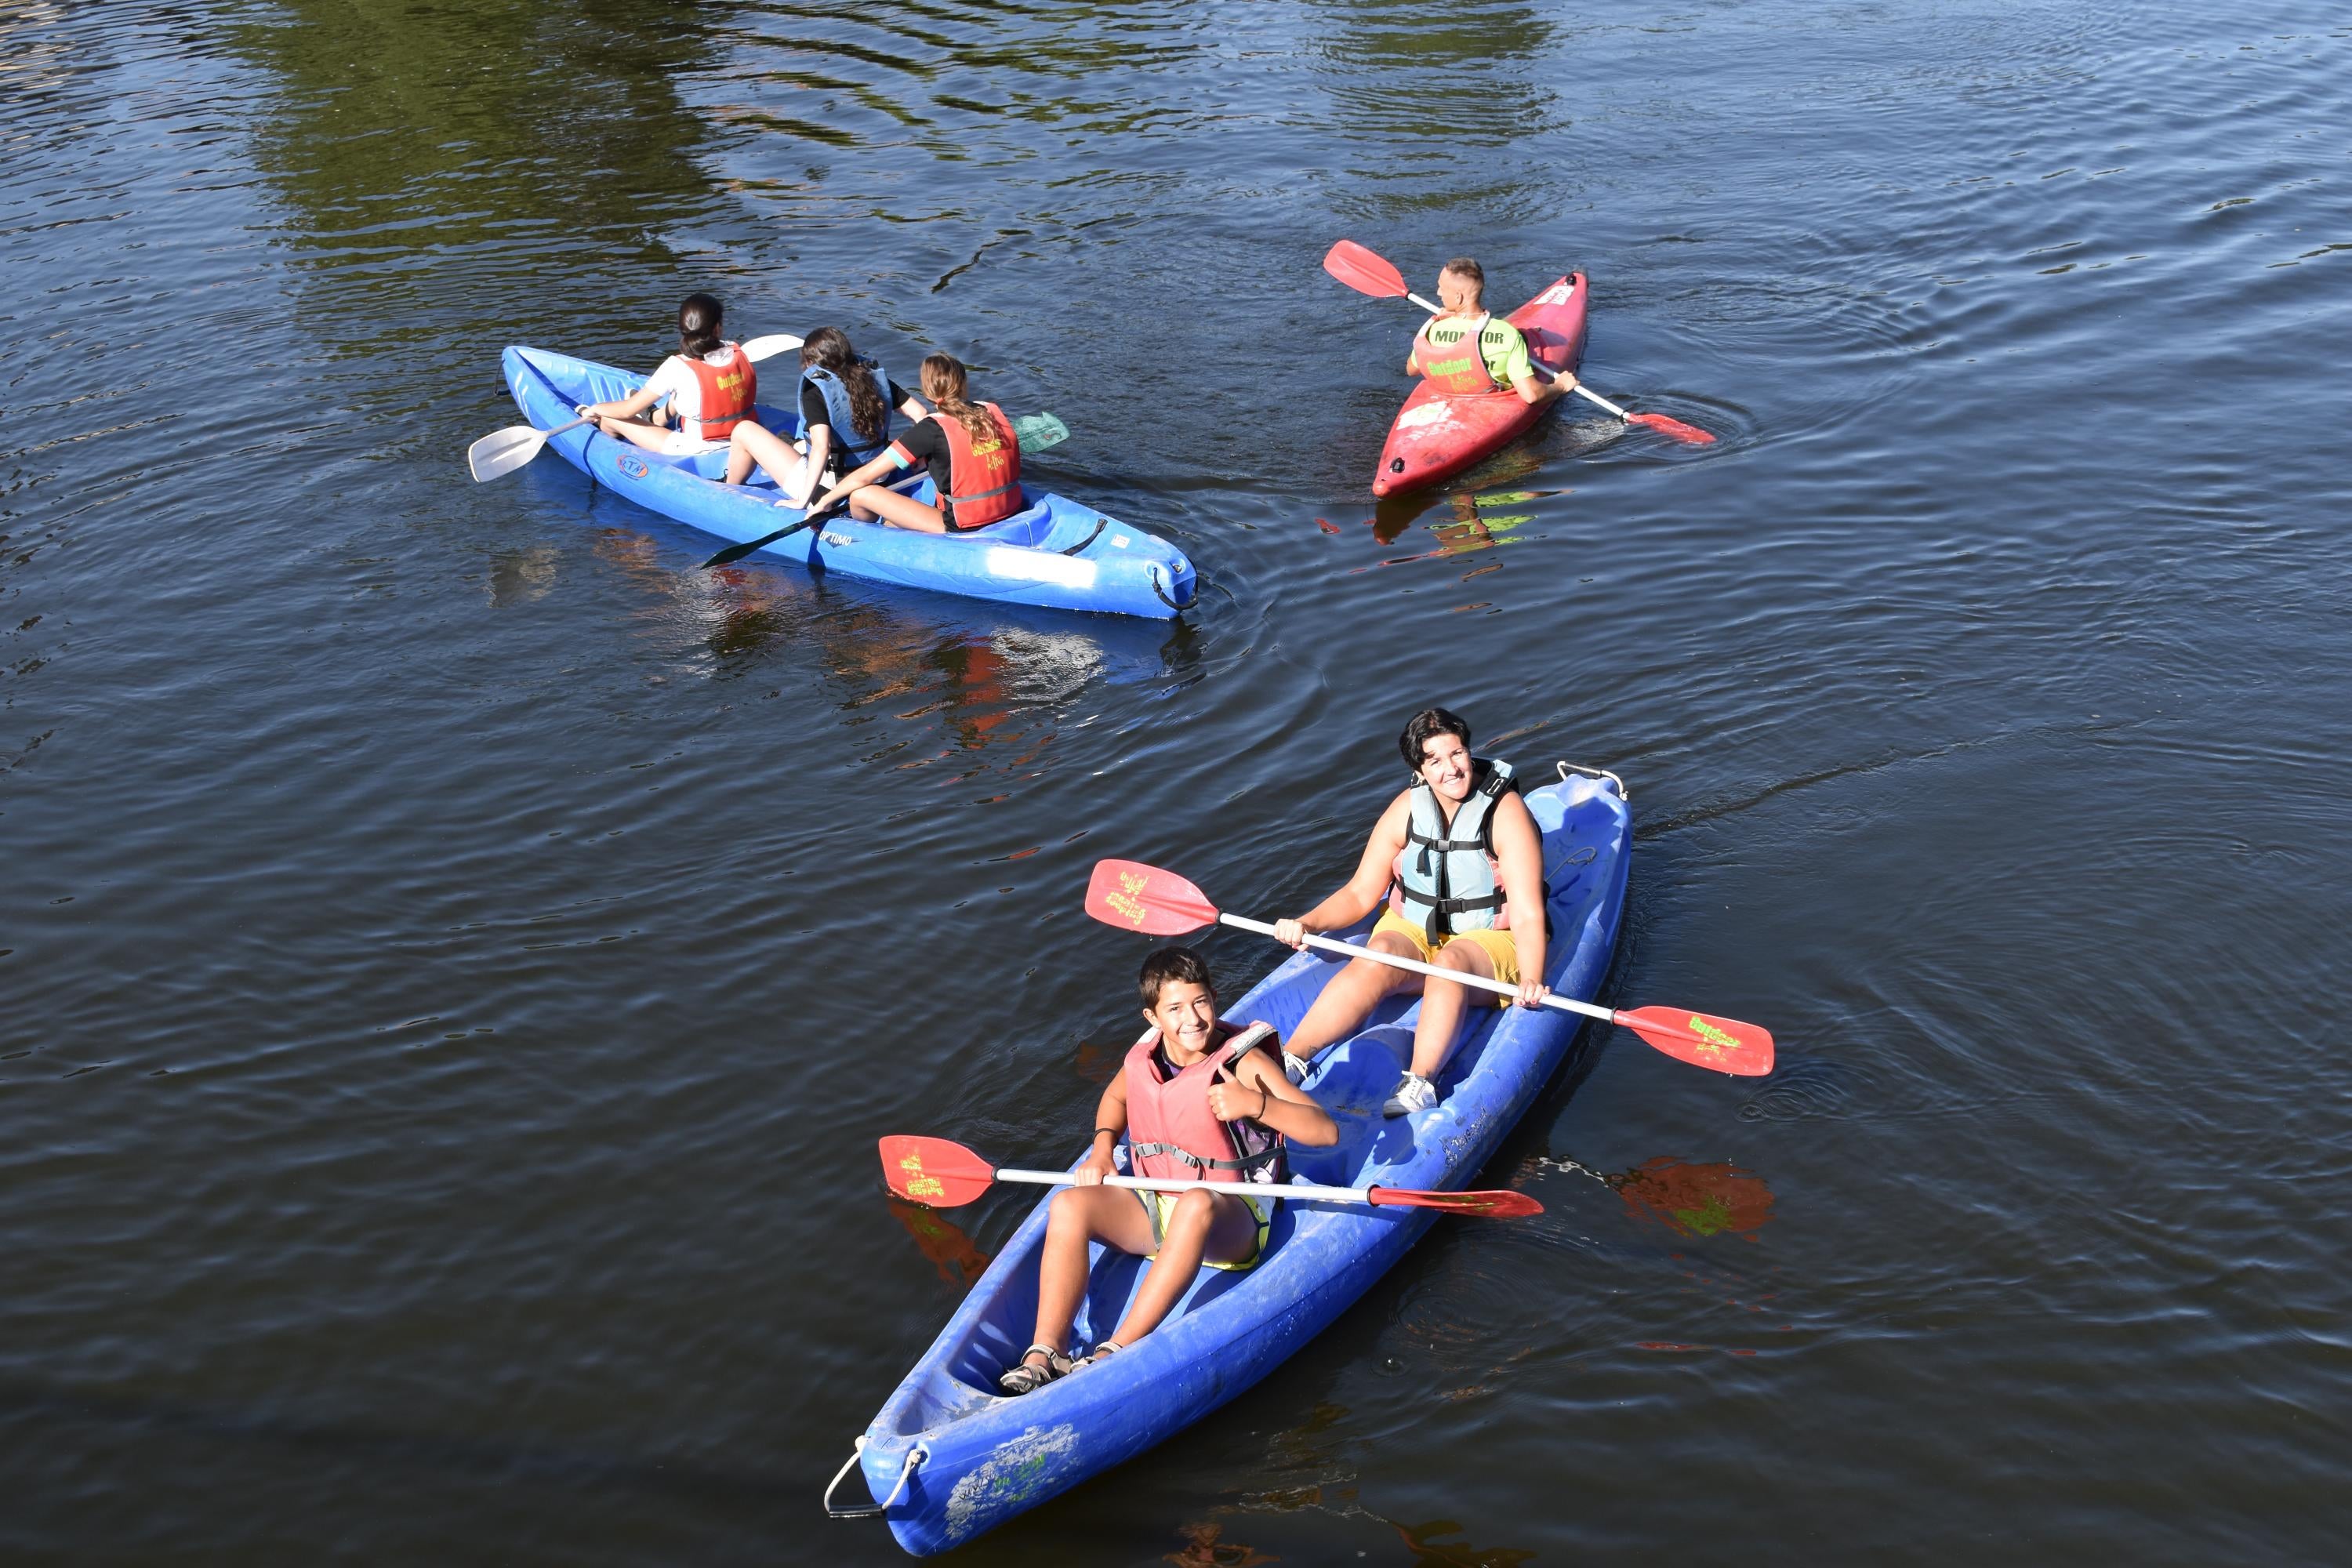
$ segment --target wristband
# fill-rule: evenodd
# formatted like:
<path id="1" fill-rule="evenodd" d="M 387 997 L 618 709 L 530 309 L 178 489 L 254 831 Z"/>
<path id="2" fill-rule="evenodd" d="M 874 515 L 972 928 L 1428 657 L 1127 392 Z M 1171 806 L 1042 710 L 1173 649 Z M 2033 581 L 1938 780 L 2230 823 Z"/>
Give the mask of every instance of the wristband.
<path id="1" fill-rule="evenodd" d="M 1115 1143 L 1120 1134 L 1121 1129 L 1097 1126 L 1095 1130 L 1095 1136 L 1099 1136 L 1106 1133 L 1111 1134 Z"/>

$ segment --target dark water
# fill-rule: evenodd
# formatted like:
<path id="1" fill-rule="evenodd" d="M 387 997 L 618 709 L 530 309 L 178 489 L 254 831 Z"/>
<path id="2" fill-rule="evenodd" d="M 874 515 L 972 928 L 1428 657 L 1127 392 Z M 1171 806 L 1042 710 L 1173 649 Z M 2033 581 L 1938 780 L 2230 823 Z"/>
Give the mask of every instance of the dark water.
<path id="1" fill-rule="evenodd" d="M 877 1133 L 936 1131 L 1021 1164 L 1065 1158 L 1127 1032 L 1136 951 L 1078 912 L 1095 856 L 1160 859 L 1247 913 L 1293 910 L 1339 879 L 1396 770 L 1390 736 L 1424 701 L 1461 708 L 1523 764 L 1571 756 L 1628 775 L 1641 837 L 1613 997 L 1710 1007 L 1774 1027 L 1784 1066 L 1762 1084 L 1701 1075 L 1618 1037 L 1537 1105 L 1493 1172 L 1549 1205 L 1540 1221 L 1444 1229 L 1288 1368 L 1185 1437 L 972 1547 L 974 1563 L 2325 1562 L 2341 1554 L 2352 1336 L 2339 1216 L 2352 1121 L 2335 1045 L 2347 953 L 2347 505 L 2352 28 L 2330 4 L 1557 6 L 1331 0 L 1251 4 L 16 3 L 0 26 L 0 1554 L 16 1562 L 884 1563 L 886 1533 L 816 1517 L 822 1483 L 1021 1209 L 897 1210 L 873 1179 Z M 679 293 L 720 291 L 745 333 L 838 321 L 898 367 L 939 346 L 1076 434 L 1039 472 L 1184 547 L 1209 584 L 1186 628 L 1001 611 L 764 568 L 698 574 L 707 546 L 552 463 L 477 489 L 462 449 L 510 417 L 495 357 L 511 341 L 650 366 Z M 1470 248 L 1511 305 L 1572 265 L 1594 279 L 1593 384 L 1727 433 L 1685 449 L 1571 412 L 1463 489 L 1375 515 L 1366 495 L 1412 318 L 1339 289 L 1316 262 L 1343 235 L 1396 257 L 1418 284 Z M 1236 990 L 1277 952 L 1228 932 L 1211 950 Z"/>

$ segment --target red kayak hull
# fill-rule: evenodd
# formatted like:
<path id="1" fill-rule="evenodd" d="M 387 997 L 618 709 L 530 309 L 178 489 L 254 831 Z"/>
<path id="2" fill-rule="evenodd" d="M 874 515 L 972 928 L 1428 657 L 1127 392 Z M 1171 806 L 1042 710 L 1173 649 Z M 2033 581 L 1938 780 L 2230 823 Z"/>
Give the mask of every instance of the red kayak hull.
<path id="1" fill-rule="evenodd" d="M 1370 488 L 1378 497 L 1432 484 L 1466 469 L 1532 427 L 1545 405 L 1526 404 L 1515 391 L 1445 395 L 1424 381 L 1414 388 L 1392 423 Z M 1589 284 L 1579 271 L 1557 280 L 1507 318 L 1527 337 L 1531 359 L 1540 372 L 1579 368 L 1586 345 Z"/>

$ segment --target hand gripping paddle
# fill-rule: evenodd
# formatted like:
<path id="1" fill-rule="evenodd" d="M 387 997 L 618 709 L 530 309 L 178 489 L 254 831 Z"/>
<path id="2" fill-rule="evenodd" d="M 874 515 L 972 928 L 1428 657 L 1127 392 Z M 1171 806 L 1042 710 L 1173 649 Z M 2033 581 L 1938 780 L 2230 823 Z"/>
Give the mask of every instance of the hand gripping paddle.
<path id="1" fill-rule="evenodd" d="M 1087 894 L 1086 912 L 1105 923 L 1153 935 L 1175 936 L 1217 923 L 1272 936 L 1274 925 L 1221 911 L 1193 885 L 1171 872 L 1130 861 L 1106 858 L 1097 863 Z M 1765 1076 L 1772 1071 L 1774 1058 L 1773 1037 L 1761 1027 L 1736 1020 L 1677 1009 L 1648 1007 L 1624 1013 L 1554 994 L 1543 997 L 1543 1005 L 1626 1026 L 1654 1047 L 1676 1059 L 1735 1076 Z M 1310 933 L 1306 945 L 1351 959 L 1362 959 L 1516 998 L 1517 986 Z"/>
<path id="2" fill-rule="evenodd" d="M 1377 298 L 1402 298 L 1436 315 L 1442 308 L 1409 291 L 1399 270 L 1384 258 L 1352 241 L 1339 240 L 1328 251 L 1322 265 L 1331 276 L 1357 291 Z M 1717 439 L 1711 433 L 1661 414 L 1628 412 L 1578 382 L 1572 390 L 1622 421 L 1644 426 L 1689 444 L 1710 444 Z"/>
<path id="3" fill-rule="evenodd" d="M 998 1181 L 1046 1185 L 1075 1185 L 1074 1173 L 994 1168 L 973 1151 L 948 1140 L 894 1134 L 878 1141 L 886 1182 L 894 1195 L 933 1207 L 958 1207 L 976 1200 Z M 1459 1192 L 1335 1187 L 1295 1183 L 1265 1185 L 1111 1175 L 1104 1179 L 1103 1185 L 1156 1192 L 1176 1192 L 1200 1188 L 1263 1197 L 1431 1209 L 1457 1215 L 1496 1218 L 1524 1217 L 1543 1213 L 1541 1204 L 1526 1194 L 1509 1190 Z"/>

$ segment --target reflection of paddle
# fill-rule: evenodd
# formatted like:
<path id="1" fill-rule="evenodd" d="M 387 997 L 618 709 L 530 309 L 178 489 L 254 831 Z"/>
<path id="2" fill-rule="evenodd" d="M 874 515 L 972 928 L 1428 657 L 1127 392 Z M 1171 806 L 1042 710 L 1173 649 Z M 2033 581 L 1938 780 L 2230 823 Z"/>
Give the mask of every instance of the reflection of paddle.
<path id="1" fill-rule="evenodd" d="M 1124 929 L 1171 937 L 1218 923 L 1272 936 L 1274 925 L 1219 911 L 1195 886 L 1170 872 L 1134 862 L 1106 858 L 1097 863 L 1087 891 L 1085 909 L 1094 918 Z M 1542 1005 L 1620 1025 L 1632 1030 L 1657 1050 L 1683 1061 L 1738 1076 L 1764 1076 L 1772 1070 L 1774 1049 L 1770 1033 L 1756 1026 L 1723 1017 L 1660 1007 L 1622 1012 L 1551 994 Z M 1516 998 L 1518 986 L 1310 933 L 1305 944 L 1348 958 L 1366 960 Z"/>
<path id="2" fill-rule="evenodd" d="M 1332 247 L 1323 261 L 1326 271 L 1344 284 L 1373 298 L 1402 298 L 1435 315 L 1444 309 L 1408 290 L 1399 269 L 1377 254 L 1351 241 L 1340 240 Z M 1570 389 L 1622 421 L 1643 425 L 1686 443 L 1707 444 L 1717 440 L 1711 433 L 1661 414 L 1628 412 L 1580 383 Z"/>
<path id="3" fill-rule="evenodd" d="M 1012 421 L 1016 442 L 1024 455 L 1048 448 L 1068 438 L 1069 432 L 1066 425 L 1050 412 L 1015 417 Z M 814 523 L 828 514 L 821 513 L 806 518 L 753 540 L 721 550 L 701 564 L 706 569 L 732 563 Z"/>
<path id="4" fill-rule="evenodd" d="M 885 1179 L 894 1195 L 935 1207 L 956 1207 L 977 1200 L 997 1181 L 1047 1185 L 1075 1184 L 1074 1173 L 994 1168 L 970 1149 L 947 1140 L 895 1134 L 879 1140 Z M 1410 1206 L 1483 1217 L 1511 1218 L 1541 1214 L 1541 1205 L 1525 1194 L 1507 1190 L 1465 1192 L 1407 1190 L 1376 1186 L 1358 1189 L 1297 1184 L 1263 1185 L 1113 1175 L 1105 1177 L 1104 1185 L 1157 1192 L 1180 1192 L 1197 1188 L 1236 1194 L 1385 1206 Z"/>
<path id="5" fill-rule="evenodd" d="M 1538 1160 L 1540 1165 L 1584 1173 L 1618 1193 L 1632 1217 L 1658 1222 L 1682 1234 L 1706 1237 L 1726 1233 L 1748 1237 L 1772 1219 L 1773 1194 L 1761 1179 L 1729 1163 L 1696 1164 L 1670 1156 L 1659 1156 L 1620 1174 L 1604 1174 L 1571 1159 L 1547 1157 Z"/>
<path id="6" fill-rule="evenodd" d="M 467 461 L 472 477 L 478 483 L 493 479 L 529 463 L 541 452 L 549 438 L 591 422 L 592 416 L 584 416 L 546 431 L 527 425 L 506 427 L 478 439 L 468 447 Z M 803 340 L 784 333 L 759 337 L 740 345 L 748 360 L 757 362 L 801 346 Z"/>

